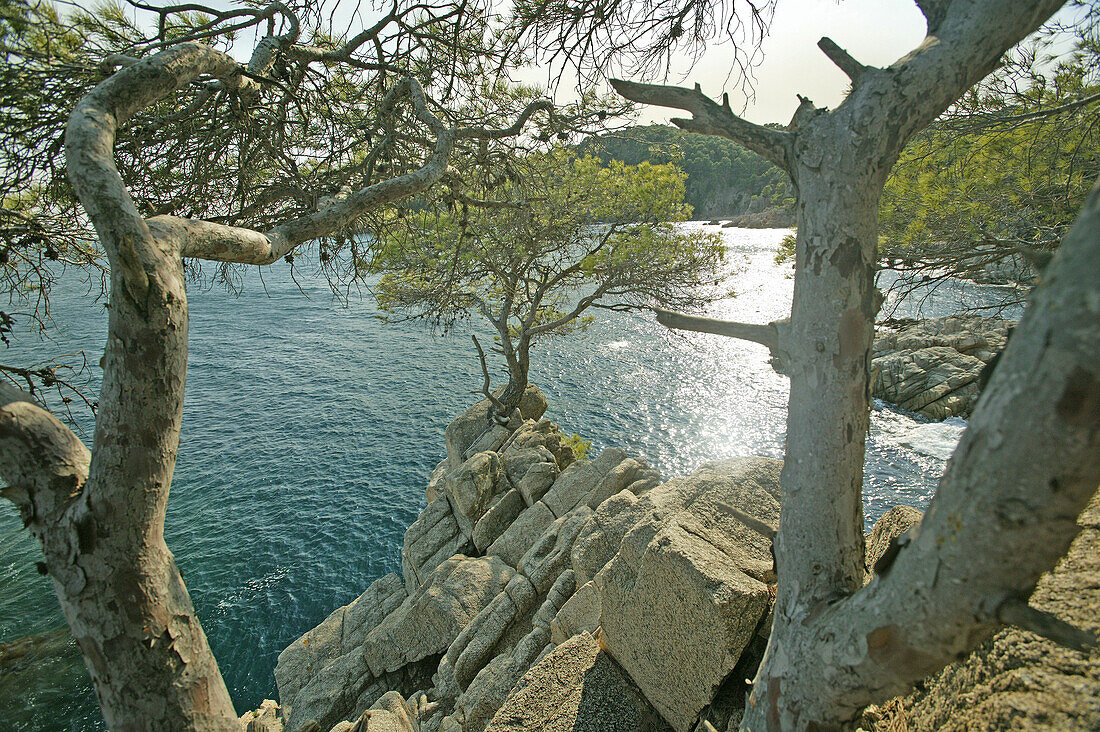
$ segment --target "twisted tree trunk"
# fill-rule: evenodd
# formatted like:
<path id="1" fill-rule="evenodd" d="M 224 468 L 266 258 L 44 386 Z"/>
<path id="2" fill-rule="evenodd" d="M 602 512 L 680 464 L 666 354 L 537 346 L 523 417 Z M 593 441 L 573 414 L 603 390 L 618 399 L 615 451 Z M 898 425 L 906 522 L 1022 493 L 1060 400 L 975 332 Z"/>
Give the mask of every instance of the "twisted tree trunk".
<path id="1" fill-rule="evenodd" d="M 935 503 L 927 522 L 932 538 L 921 540 L 922 583 L 904 590 L 893 580 L 890 601 L 873 600 L 883 589 L 860 590 L 864 573 L 862 490 L 865 439 L 869 421 L 869 358 L 880 295 L 874 286 L 879 198 L 887 175 L 907 141 L 993 68 L 1003 53 L 1044 21 L 1061 5 L 1061 0 L 917 0 L 929 23 L 925 43 L 888 68 L 866 67 L 825 37 L 818 46 L 852 81 L 852 92 L 835 111 L 817 109 L 805 98 L 786 131 L 753 125 L 695 90 L 613 81 L 618 92 L 632 100 L 688 110 L 693 118 L 673 121 L 688 130 L 729 137 L 788 171 L 797 191 L 798 223 L 794 296 L 790 321 L 775 323 L 778 367 L 791 378 L 783 484 L 784 502 L 776 544 L 778 591 L 772 634 L 742 722 L 742 729 L 794 730 L 837 725 L 853 718 L 866 704 L 887 699 L 981 641 L 1007 596 L 1027 595 L 1039 574 L 1053 565 L 1074 535 L 1073 523 L 1100 478 L 1095 457 L 1098 416 L 1087 410 L 1077 431 L 1054 431 L 1076 447 L 1060 454 L 1030 454 L 1036 485 L 1074 486 L 1045 502 L 1037 490 L 1034 521 L 1012 506 L 1017 497 L 1000 494 L 984 481 L 986 507 L 1049 535 L 1044 551 L 1031 555 L 1024 572 L 1008 556 L 1034 543 L 1021 533 L 985 532 L 987 541 L 1005 541 L 995 555 L 1004 563 L 982 563 L 984 576 L 976 594 L 957 592 L 955 584 L 975 577 L 955 565 L 964 558 L 936 554 L 945 541 L 957 542 L 962 506 L 945 518 Z M 1071 375 L 1048 369 L 1057 389 L 1093 394 L 1097 376 L 1088 358 L 1097 350 L 1096 299 L 1081 313 L 1090 325 L 1077 336 Z M 736 337 L 771 342 L 770 333 L 737 323 L 719 328 Z M 957 457 L 940 491 L 958 501 Z M 998 459 L 989 445 L 969 458 L 985 466 Z M 918 579 L 914 550 L 904 562 L 910 582 Z M 663 316 L 665 320 L 715 331 L 715 323 L 696 324 Z M 976 521 L 982 512 L 970 507 L 964 515 Z M 1005 412 L 1000 418 L 1019 420 L 1023 412 Z M 937 606 L 943 594 L 954 592 L 953 601 Z M 1079 297 L 1065 280 L 1069 291 L 1052 297 Z M 993 505 L 1001 497 L 1010 507 Z"/>
<path id="2" fill-rule="evenodd" d="M 240 724 L 180 574 L 163 537 L 165 511 L 178 450 L 187 360 L 188 314 L 182 256 L 254 264 L 273 263 L 305 241 L 345 228 L 366 211 L 429 188 L 443 174 L 456 137 L 515 135 L 533 112 L 549 108 L 545 101 L 529 105 L 511 129 L 447 128 L 431 113 L 418 83 L 409 77 L 395 83 L 382 107 L 407 99 L 416 117 L 436 135 L 435 146 L 422 168 L 354 191 L 343 202 L 286 222 L 265 233 L 166 215 L 144 221 L 120 178 L 112 157 L 116 133 L 136 112 L 204 75 L 217 77 L 225 88 L 240 90 L 248 84 L 235 60 L 209 46 L 184 42 L 143 60 L 134 59 L 84 97 L 70 116 L 65 143 L 69 177 L 111 262 L 108 338 L 102 363 L 104 373 L 92 453 L 58 420 L 9 387 L 0 392 L 0 472 L 7 485 L 3 494 L 18 506 L 26 524 L 41 543 L 59 601 L 89 669 L 108 727 L 121 730 L 237 730 Z"/>

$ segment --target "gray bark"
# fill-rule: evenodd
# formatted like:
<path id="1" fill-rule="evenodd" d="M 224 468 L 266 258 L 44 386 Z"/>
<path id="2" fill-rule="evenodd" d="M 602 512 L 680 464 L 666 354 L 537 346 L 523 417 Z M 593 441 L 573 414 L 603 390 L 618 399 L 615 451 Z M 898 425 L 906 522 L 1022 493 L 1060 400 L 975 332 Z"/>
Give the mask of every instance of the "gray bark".
<path id="1" fill-rule="evenodd" d="M 887 572 L 847 599 L 787 614 L 802 630 L 772 641 L 770 675 L 754 691 L 747 727 L 753 729 L 804 727 L 811 721 L 838 721 L 855 715 L 863 707 L 905 692 L 915 682 L 971 651 L 1005 621 L 1011 621 L 1038 581 L 1064 555 L 1078 531 L 1076 520 L 1100 485 L 1100 300 L 1100 181 L 1077 222 L 1050 265 L 991 380 L 916 534 Z"/>
<path id="2" fill-rule="evenodd" d="M 846 722 L 868 703 L 896 694 L 901 685 L 875 685 L 855 671 L 836 693 L 822 678 L 823 669 L 848 668 L 850 658 L 833 653 L 835 639 L 816 630 L 831 621 L 845 627 L 857 621 L 839 610 L 838 602 L 860 589 L 864 571 L 862 488 L 865 440 L 869 419 L 869 356 L 880 295 L 874 287 L 878 201 L 884 181 L 906 142 L 993 68 L 1003 53 L 1046 19 L 1061 5 L 1060 0 L 958 0 L 919 4 L 929 19 L 929 37 L 916 49 L 886 69 L 864 66 L 826 38 L 819 45 L 853 79 L 853 90 L 835 111 L 818 110 L 805 98 L 785 132 L 748 124 L 696 91 L 621 82 L 614 87 L 629 99 L 689 110 L 693 119 L 676 121 L 686 129 L 729 137 L 786 168 L 796 186 L 798 221 L 795 286 L 790 322 L 777 333 L 780 361 L 791 379 L 783 485 L 784 503 L 775 549 L 779 582 L 773 631 L 742 725 L 743 729 L 798 729 Z M 939 666 L 919 663 L 918 674 L 927 674 Z M 860 626 L 866 634 L 883 623 Z M 966 625 L 967 617 L 954 617 L 954 623 Z M 950 658 L 936 655 L 940 667 Z M 1011 562 L 999 571 L 1011 572 Z"/>

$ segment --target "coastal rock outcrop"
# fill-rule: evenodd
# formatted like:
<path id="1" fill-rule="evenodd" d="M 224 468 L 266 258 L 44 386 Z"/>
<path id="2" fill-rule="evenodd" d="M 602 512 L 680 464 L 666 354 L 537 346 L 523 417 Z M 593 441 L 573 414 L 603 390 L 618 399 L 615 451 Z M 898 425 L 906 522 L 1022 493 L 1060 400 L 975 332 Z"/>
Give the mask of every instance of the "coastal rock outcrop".
<path id="1" fill-rule="evenodd" d="M 1005 320 L 974 315 L 955 315 L 946 317 L 907 322 L 895 326 L 879 326 L 873 347 L 871 368 L 873 396 L 935 420 L 941 420 L 952 416 L 969 417 L 980 393 L 979 377 L 984 367 L 1004 348 L 1011 323 Z"/>
<path id="2" fill-rule="evenodd" d="M 542 659 L 523 677 L 490 723 L 487 732 L 528 732 L 532 730 L 547 732 L 570 732 L 574 730 L 586 730 L 610 732 L 659 732 L 670 729 L 611 656 L 600 648 L 593 636 L 582 632 L 559 645 Z"/>
<path id="3" fill-rule="evenodd" d="M 276 674 L 287 731 L 387 729 L 423 732 L 479 732 L 534 724 L 546 729 L 690 729 L 707 714 L 724 680 L 745 660 L 745 649 L 766 632 L 774 580 L 770 544 L 779 509 L 779 460 L 744 458 L 708 463 L 693 475 L 665 482 L 643 461 L 609 447 L 590 460 L 576 460 L 568 440 L 542 415 L 546 401 L 532 388 L 506 426 L 488 419 L 488 401 L 470 408 L 447 429 L 448 458 L 432 473 L 425 509 L 405 534 L 401 573 L 380 578 L 356 601 L 336 612 L 281 653 Z M 520 699 L 542 694 L 553 679 L 565 680 L 554 691 L 556 702 L 527 707 Z"/>

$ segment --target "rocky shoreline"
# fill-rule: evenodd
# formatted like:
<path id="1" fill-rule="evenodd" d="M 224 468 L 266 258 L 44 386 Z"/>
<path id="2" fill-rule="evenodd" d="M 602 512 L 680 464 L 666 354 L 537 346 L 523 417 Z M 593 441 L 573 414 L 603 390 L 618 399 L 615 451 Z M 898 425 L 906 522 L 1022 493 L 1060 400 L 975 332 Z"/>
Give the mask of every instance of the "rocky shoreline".
<path id="1" fill-rule="evenodd" d="M 509 732 L 521 730 L 736 730 L 747 686 L 764 651 L 776 589 L 770 538 L 779 521 L 781 461 L 754 456 L 706 463 L 690 476 L 664 481 L 644 462 L 610 447 L 591 460 L 577 461 L 558 428 L 542 417 L 547 402 L 533 386 L 506 427 L 487 420 L 487 401 L 473 406 L 447 428 L 447 458 L 436 469 L 426 490 L 429 504 L 405 534 L 401 574 L 386 575 L 282 652 L 275 672 L 281 706 L 270 703 L 241 719 L 249 728 L 295 732 L 389 730 L 404 732 Z M 872 552 L 912 525 L 915 509 L 896 509 L 885 516 L 868 543 Z"/>
<path id="2" fill-rule="evenodd" d="M 574 730 L 712 732 L 737 729 L 748 686 L 765 649 L 775 592 L 771 537 L 779 519 L 781 461 L 751 456 L 707 463 L 690 476 L 664 481 L 643 461 L 610 447 L 591 460 L 576 460 L 561 431 L 542 417 L 547 402 L 533 386 L 506 426 L 491 423 L 483 400 L 447 428 L 447 458 L 436 468 L 426 489 L 429 503 L 405 534 L 401 574 L 388 574 L 284 650 L 275 669 L 281 705 L 270 701 L 240 720 L 249 732 L 502 732 Z M 1100 654 L 1068 651 L 1019 629 L 1005 629 L 974 654 L 939 673 L 910 695 L 867 710 L 859 724 L 866 730 L 968 729 L 1095 729 L 1100 727 Z M 1057 570 L 1042 579 L 1032 603 L 1089 630 L 1100 631 L 1099 499 L 1080 519 L 1085 529 Z M 920 524 L 921 511 L 901 505 L 884 514 L 867 537 L 867 567 L 872 568 L 894 538 Z M 947 325 L 927 331 L 946 343 L 957 332 Z M 890 344 L 910 343 L 910 336 L 891 336 Z"/>
<path id="3" fill-rule="evenodd" d="M 908 411 L 916 412 L 932 420 L 942 420 L 951 417 L 969 418 L 981 392 L 983 371 L 1005 347 L 1013 321 L 976 315 L 953 315 L 945 317 L 913 321 L 893 321 L 877 326 L 872 352 L 871 373 L 872 395 Z"/>

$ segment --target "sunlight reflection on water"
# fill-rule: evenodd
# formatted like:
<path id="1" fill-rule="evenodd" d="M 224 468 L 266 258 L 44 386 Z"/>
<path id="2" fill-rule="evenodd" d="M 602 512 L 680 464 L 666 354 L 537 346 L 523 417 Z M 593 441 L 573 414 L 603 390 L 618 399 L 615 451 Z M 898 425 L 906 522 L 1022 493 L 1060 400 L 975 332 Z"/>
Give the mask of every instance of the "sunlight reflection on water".
<path id="1" fill-rule="evenodd" d="M 442 339 L 413 324 L 381 325 L 369 299 L 335 303 L 323 280 L 299 276 L 307 295 L 296 288 L 284 264 L 267 269 L 262 287 L 253 269 L 246 272 L 244 292 L 235 298 L 218 289 L 190 291 L 192 318 L 188 386 L 181 449 L 165 529 L 237 707 L 245 711 L 275 693 L 272 671 L 279 651 L 386 572 L 398 571 L 401 537 L 424 503 L 423 485 L 444 450 L 443 429 L 480 384 L 480 371 L 466 328 Z M 783 456 L 787 382 L 770 368 L 765 347 L 709 335 L 672 333 L 646 315 L 600 313 L 587 334 L 543 342 L 532 355 L 532 379 L 549 395 L 551 419 L 592 441 L 596 451 L 612 444 L 648 459 L 666 478 L 687 473 L 706 460 L 749 454 Z M 61 652 L 0 682 L 0 719 L 15 729 L 90 729 L 103 725 L 80 661 Z M 865 505 L 869 522 L 898 502 L 923 507 L 945 464 L 934 450 L 914 449 L 912 429 L 922 421 L 877 403 L 868 446 Z M 62 621 L 48 581 L 33 570 L 39 552 L 6 501 L 0 509 L 0 643 L 57 627 Z M 710 315 L 760 323 L 786 317 L 794 283 L 772 257 L 784 230 L 726 230 L 737 298 L 715 304 Z M 19 341 L 8 350 L 10 360 L 84 348 L 93 364 L 104 340 L 104 308 L 60 287 L 52 298 L 59 327 L 58 344 Z"/>

